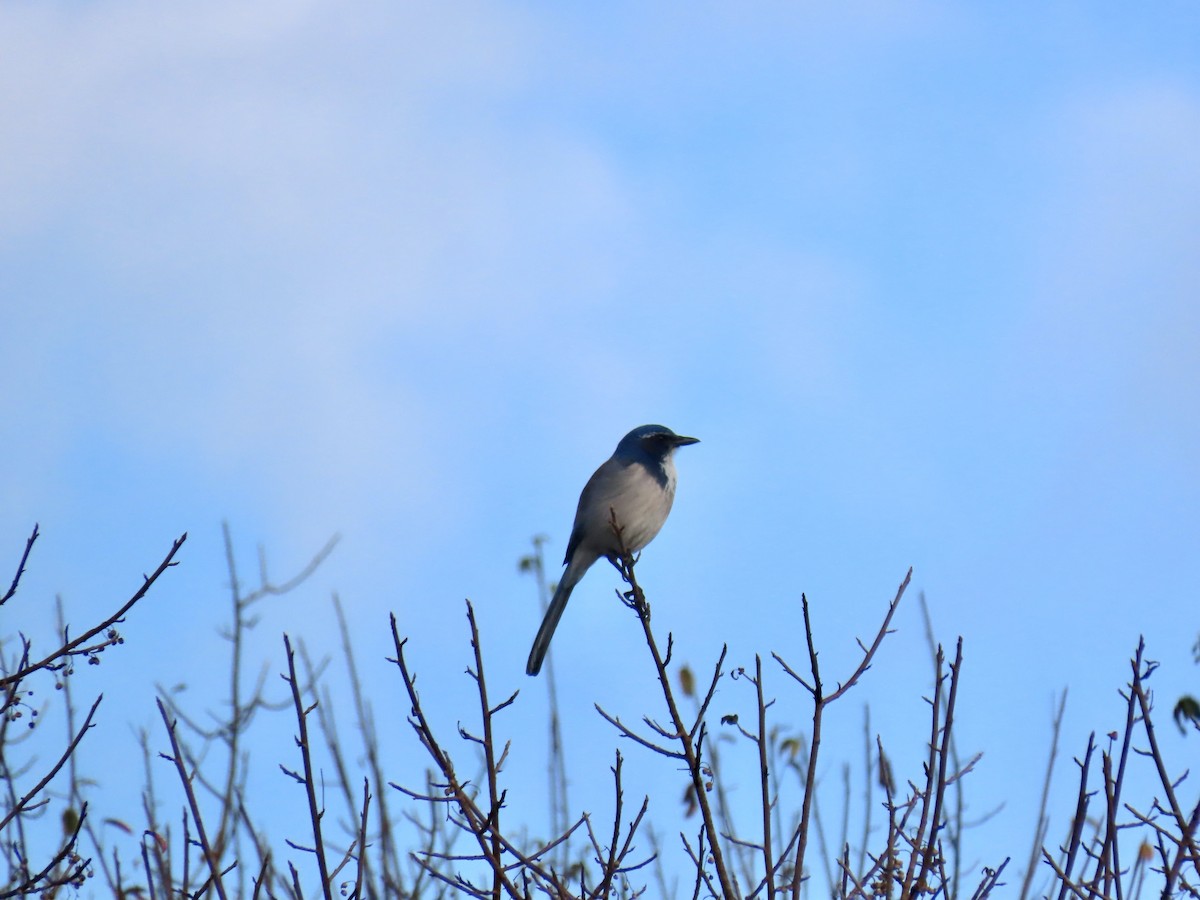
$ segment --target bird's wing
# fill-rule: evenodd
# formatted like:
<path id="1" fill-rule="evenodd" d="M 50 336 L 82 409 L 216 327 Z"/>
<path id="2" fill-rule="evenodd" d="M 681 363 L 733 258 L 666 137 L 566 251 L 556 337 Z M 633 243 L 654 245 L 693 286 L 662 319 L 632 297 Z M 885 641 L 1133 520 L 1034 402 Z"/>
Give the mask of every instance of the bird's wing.
<path id="1" fill-rule="evenodd" d="M 583 535 L 583 529 L 580 523 L 578 513 L 569 539 L 563 563 L 563 565 L 568 565 L 573 555 L 581 542 Z"/>
<path id="2" fill-rule="evenodd" d="M 595 528 L 594 520 L 598 503 L 603 502 L 603 495 L 612 491 L 613 477 L 619 464 L 610 458 L 600 465 L 589 479 L 580 495 L 575 517 L 563 564 L 568 564 L 589 530 Z"/>
<path id="3" fill-rule="evenodd" d="M 595 471 L 581 492 L 573 527 L 563 563 L 568 565 L 573 555 L 588 533 L 592 533 L 593 541 L 600 540 L 602 548 L 609 543 L 611 508 L 618 505 L 621 493 L 629 487 L 621 476 L 629 464 L 610 457 Z M 597 547 L 597 552 L 608 552 Z"/>

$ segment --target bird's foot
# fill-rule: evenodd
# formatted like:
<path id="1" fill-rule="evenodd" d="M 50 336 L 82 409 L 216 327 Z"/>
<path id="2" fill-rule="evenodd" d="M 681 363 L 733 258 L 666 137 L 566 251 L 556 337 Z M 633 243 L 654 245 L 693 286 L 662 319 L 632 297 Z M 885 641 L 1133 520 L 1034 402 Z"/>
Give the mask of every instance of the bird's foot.
<path id="1" fill-rule="evenodd" d="M 627 591 L 623 592 L 621 596 L 624 603 L 631 609 L 641 617 L 644 617 L 648 622 L 650 614 L 650 609 L 649 605 L 646 601 L 643 593 L 638 589 L 634 588 Z"/>

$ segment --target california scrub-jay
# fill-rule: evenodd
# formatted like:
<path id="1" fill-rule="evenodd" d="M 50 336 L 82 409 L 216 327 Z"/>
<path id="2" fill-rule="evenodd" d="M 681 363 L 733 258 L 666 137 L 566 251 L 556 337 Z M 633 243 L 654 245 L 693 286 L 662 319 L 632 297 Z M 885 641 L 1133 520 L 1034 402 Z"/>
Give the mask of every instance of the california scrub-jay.
<path id="1" fill-rule="evenodd" d="M 528 675 L 538 675 L 553 635 L 573 589 L 593 563 L 603 556 L 617 566 L 620 547 L 612 526 L 612 515 L 621 529 L 624 547 L 633 554 L 642 550 L 660 531 L 672 507 L 676 483 L 673 453 L 678 447 L 699 442 L 697 438 L 681 436 L 661 425 L 644 425 L 629 432 L 619 443 L 612 456 L 597 469 L 582 491 L 564 561 L 566 566 L 532 646 L 526 669 Z"/>

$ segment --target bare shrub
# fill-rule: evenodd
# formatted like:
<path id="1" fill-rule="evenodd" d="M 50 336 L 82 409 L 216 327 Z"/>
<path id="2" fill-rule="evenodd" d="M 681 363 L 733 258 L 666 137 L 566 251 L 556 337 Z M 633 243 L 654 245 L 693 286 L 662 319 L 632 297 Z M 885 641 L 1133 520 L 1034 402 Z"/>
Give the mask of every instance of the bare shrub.
<path id="1" fill-rule="evenodd" d="M 552 662 L 548 662 L 551 837 L 531 840 L 527 823 L 512 813 L 506 714 L 520 701 L 519 692 L 496 698 L 488 688 L 486 647 L 471 604 L 467 603 L 468 677 L 477 702 L 472 710 L 455 710 L 456 733 L 440 734 L 434 724 L 444 699 L 420 689 L 394 614 L 389 623 L 398 688 L 387 693 L 389 716 L 400 711 L 429 766 L 422 784 L 393 783 L 379 745 L 373 702 L 364 685 L 340 601 L 333 598 L 350 693 L 335 703 L 324 676 L 328 660 L 312 660 L 302 639 L 284 634 L 283 695 L 268 692 L 266 668 L 250 677 L 245 637 L 258 623 L 255 604 L 298 588 L 334 549 L 334 538 L 295 576 L 277 583 L 260 557 L 257 588 L 243 588 L 228 528 L 224 534 L 231 592 L 227 691 L 221 710 L 198 715 L 160 688 L 157 731 L 140 736 L 146 772 L 141 813 L 119 810 L 122 821 L 143 821 L 135 850 L 104 844 L 89 809 L 104 798 L 72 773 L 101 704 L 97 696 L 55 760 L 42 764 L 24 757 L 19 732 L 41 709 L 30 702 L 34 683 L 61 686 L 79 661 L 90 662 L 122 641 L 117 626 L 175 562 L 185 534 L 125 603 L 74 639 L 64 624 L 56 647 L 38 652 L 24 634 L 7 637 L 1 678 L 0 775 L 4 788 L 0 841 L 6 866 L 0 899 L 78 889 L 148 897 L 513 897 L 595 898 L 651 896 L 897 898 L 983 899 L 1001 887 L 1010 859 L 1001 852 L 983 868 L 966 873 L 962 857 L 964 786 L 979 756 L 960 757 L 953 735 L 961 695 L 962 638 L 947 655 L 928 627 L 933 675 L 923 761 L 918 775 L 902 780 L 894 774 L 883 740 L 864 720 L 861 837 L 849 837 L 850 761 L 846 759 L 840 834 L 824 818 L 817 766 L 829 754 L 822 742 L 825 713 L 867 676 L 910 584 L 906 574 L 852 668 L 837 682 L 823 672 L 805 595 L 799 599 L 805 627 L 799 663 L 778 652 L 745 666 L 731 664 L 723 648 L 703 679 L 676 658 L 673 635 L 656 633 L 632 555 L 623 553 L 618 567 L 628 589 L 620 597 L 638 620 L 655 675 L 654 705 L 634 725 L 596 706 L 613 730 L 611 817 L 571 808 Z M 1155 669 L 1140 643 L 1131 664 L 1124 729 L 1101 750 L 1092 736 L 1079 763 L 1079 790 L 1063 843 L 1047 848 L 1049 786 L 1063 713 L 1059 704 L 1040 812 L 1019 894 L 1027 897 L 1036 881 L 1049 884 L 1046 897 L 1126 900 L 1152 888 L 1163 897 L 1196 896 L 1200 859 L 1195 837 L 1200 808 L 1184 809 L 1155 737 L 1148 681 Z M 682 779 L 697 828 L 668 839 L 648 826 L 653 792 L 627 783 L 625 752 L 661 761 L 665 779 Z M 264 753 L 304 795 L 305 839 L 280 839 L 265 828 L 270 818 L 247 789 L 248 776 Z M 721 745 L 748 749 L 757 810 L 751 821 L 737 821 L 725 785 L 745 780 Z M 1134 764 L 1150 765 L 1158 776 L 1159 796 L 1133 803 L 1123 798 L 1127 770 Z M 292 718 L 295 744 L 285 748 L 265 747 L 254 728 L 265 713 Z M 49 827 L 51 806 L 62 811 L 62 837 L 42 859 L 30 831 Z M 737 685 L 740 709 L 715 716 L 712 701 L 720 683 Z M 39 532 L 34 528 L 0 606 L 14 600 Z M 539 542 L 521 566 L 536 576 L 540 596 L 548 592 Z M 332 714 L 336 708 L 350 708 L 359 741 L 344 741 Z M 177 822 L 160 813 L 167 783 L 183 798 Z M 69 722 L 76 718 L 69 685 L 63 687 Z M 776 698 L 779 689 L 803 703 Z"/>

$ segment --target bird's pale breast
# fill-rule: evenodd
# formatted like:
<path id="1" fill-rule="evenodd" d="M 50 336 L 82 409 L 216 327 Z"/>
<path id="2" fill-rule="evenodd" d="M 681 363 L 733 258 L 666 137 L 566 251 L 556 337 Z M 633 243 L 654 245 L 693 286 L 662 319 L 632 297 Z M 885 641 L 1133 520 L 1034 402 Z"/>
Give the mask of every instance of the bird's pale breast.
<path id="1" fill-rule="evenodd" d="M 600 520 L 589 523 L 584 530 L 586 534 L 603 535 L 604 545 L 594 548 L 604 555 L 616 552 L 617 547 L 609 526 L 610 509 L 615 511 L 618 523 L 624 528 L 623 535 L 626 547 L 634 552 L 640 551 L 656 536 L 664 523 L 672 507 L 676 481 L 676 471 L 672 461 L 668 458 L 663 461 L 662 474 L 666 478 L 657 477 L 643 463 L 635 462 L 625 466 L 618 477 L 605 480 L 608 491 L 599 491 L 588 505 L 588 516 L 598 516 Z"/>

